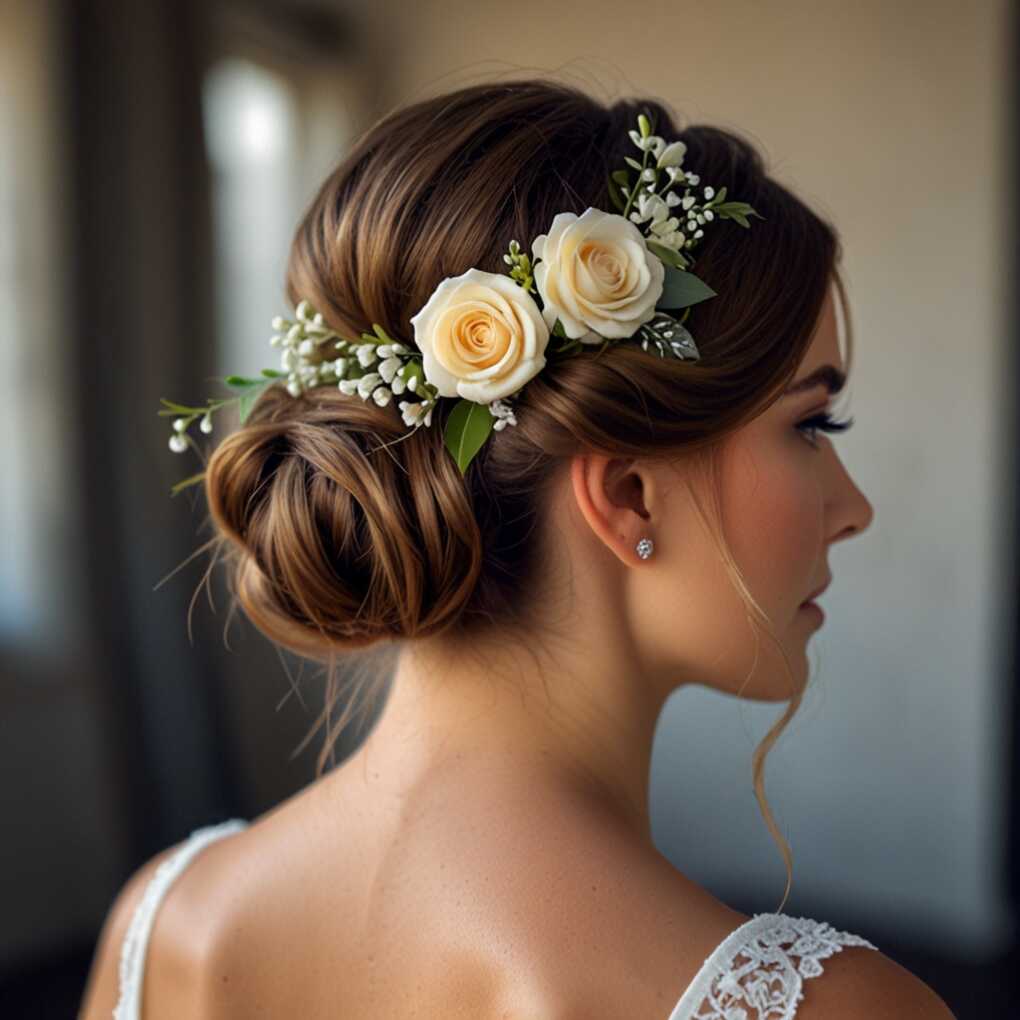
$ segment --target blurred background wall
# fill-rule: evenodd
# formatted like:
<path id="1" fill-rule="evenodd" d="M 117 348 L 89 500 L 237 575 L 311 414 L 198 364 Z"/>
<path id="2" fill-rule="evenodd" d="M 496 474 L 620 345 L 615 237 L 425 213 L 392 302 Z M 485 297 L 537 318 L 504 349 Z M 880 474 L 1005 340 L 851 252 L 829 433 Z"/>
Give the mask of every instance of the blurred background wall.
<path id="1" fill-rule="evenodd" d="M 845 409 L 857 425 L 835 443 L 877 512 L 867 536 L 833 549 L 827 625 L 813 638 L 814 681 L 801 711 L 767 760 L 767 793 L 794 854 L 794 888 L 785 909 L 858 931 L 925 978 L 963 1019 L 998 1004 L 1015 951 L 1016 701 L 1015 384 L 1014 18 L 1007 2 L 782 0 L 648 3 L 631 8 L 598 0 L 559 3 L 240 0 L 207 2 L 0 0 L 0 432 L 6 440 L 0 498 L 0 1010 L 6 1016 L 67 1016 L 76 1004 L 100 924 L 121 883 L 140 862 L 203 823 L 261 813 L 313 780 L 320 735 L 297 751 L 321 706 L 321 683 L 227 610 L 220 577 L 199 594 L 205 559 L 186 560 L 210 536 L 194 489 L 170 499 L 170 487 L 202 466 L 168 450 L 169 420 L 156 416 L 160 397 L 195 403 L 219 391 L 211 378 L 275 365 L 268 320 L 285 310 L 283 272 L 291 233 L 304 206 L 355 135 L 391 107 L 470 82 L 541 73 L 603 96 L 646 95 L 666 100 L 685 124 L 706 121 L 743 133 L 762 148 L 772 171 L 842 231 L 857 348 Z M 658 733 L 652 781 L 654 837 L 677 867 L 744 912 L 776 909 L 786 874 L 751 791 L 751 751 L 781 711 L 690 687 L 669 701 Z M 213 443 L 231 426 L 220 414 Z"/>

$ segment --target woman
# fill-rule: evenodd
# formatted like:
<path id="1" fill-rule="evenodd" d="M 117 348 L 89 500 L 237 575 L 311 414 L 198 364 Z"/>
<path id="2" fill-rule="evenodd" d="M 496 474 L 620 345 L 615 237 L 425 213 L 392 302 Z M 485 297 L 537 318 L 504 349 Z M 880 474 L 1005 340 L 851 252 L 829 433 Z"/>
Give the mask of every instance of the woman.
<path id="1" fill-rule="evenodd" d="M 765 173 L 759 154 L 735 135 L 704 125 L 679 130 L 659 103 L 621 100 L 608 108 L 562 84 L 539 80 L 470 87 L 399 110 L 372 128 L 324 184 L 295 236 L 287 287 L 300 321 L 286 321 L 288 386 L 264 382 L 241 427 L 212 453 L 204 479 L 220 551 L 232 560 L 238 602 L 266 636 L 331 666 L 326 722 L 342 700 L 313 785 L 257 820 L 208 827 L 149 862 L 126 884 L 105 925 L 81 1015 L 131 1017 L 551 1017 L 745 1020 L 952 1017 L 938 995 L 862 938 L 810 919 L 740 914 L 676 871 L 652 844 L 648 810 L 649 763 L 657 718 L 669 694 L 687 682 L 789 707 L 755 753 L 754 788 L 791 875 L 791 857 L 763 798 L 763 757 L 800 703 L 807 680 L 806 646 L 824 618 L 812 599 L 830 583 L 829 547 L 868 528 L 873 512 L 824 434 L 848 427 L 828 412 L 850 369 L 840 349 L 839 243 L 831 227 Z M 712 289 L 658 324 L 688 345 L 675 357 L 640 342 L 671 286 L 689 286 L 695 237 L 698 279 Z M 388 678 L 386 654 L 395 668 L 381 719 L 355 754 L 328 773 L 324 767 L 337 730 L 371 704 Z M 691 201 L 639 198 L 645 167 L 662 174 L 704 199 L 696 220 L 668 219 Z M 357 366 L 353 341 L 331 365 L 318 340 L 361 335 L 380 350 Z M 369 670 L 341 689 L 333 668 L 357 651 Z M 704 212 L 721 189 L 745 203 L 724 222 Z"/>

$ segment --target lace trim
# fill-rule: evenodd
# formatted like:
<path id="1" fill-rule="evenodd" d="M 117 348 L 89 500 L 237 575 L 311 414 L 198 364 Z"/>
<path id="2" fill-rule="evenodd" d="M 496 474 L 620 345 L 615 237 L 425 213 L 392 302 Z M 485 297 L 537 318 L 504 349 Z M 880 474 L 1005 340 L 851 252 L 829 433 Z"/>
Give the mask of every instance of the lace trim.
<path id="1" fill-rule="evenodd" d="M 828 923 L 778 914 L 757 914 L 730 934 L 707 959 L 667 1020 L 792 1020 L 803 997 L 803 980 L 823 974 L 820 962 L 847 947 L 878 948 L 862 937 L 833 929 Z M 795 965 L 791 957 L 799 957 Z"/>
<path id="2" fill-rule="evenodd" d="M 246 820 L 236 818 L 195 830 L 175 853 L 161 861 L 151 878 L 133 915 L 122 944 L 119 966 L 120 989 L 118 1002 L 113 1012 L 113 1020 L 141 1020 L 141 1005 L 146 951 L 159 904 L 169 888 L 198 852 L 210 843 L 247 827 Z"/>

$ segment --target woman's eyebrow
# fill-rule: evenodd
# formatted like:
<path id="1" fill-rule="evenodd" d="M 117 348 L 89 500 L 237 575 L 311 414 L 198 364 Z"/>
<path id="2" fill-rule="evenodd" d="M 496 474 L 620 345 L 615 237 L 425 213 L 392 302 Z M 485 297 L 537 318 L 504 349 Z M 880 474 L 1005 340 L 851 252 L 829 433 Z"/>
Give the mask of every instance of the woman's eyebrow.
<path id="1" fill-rule="evenodd" d="M 846 374 L 829 363 L 819 367 L 803 378 L 787 387 L 784 395 L 792 395 L 807 391 L 819 385 L 824 385 L 831 396 L 837 394 L 846 386 Z"/>

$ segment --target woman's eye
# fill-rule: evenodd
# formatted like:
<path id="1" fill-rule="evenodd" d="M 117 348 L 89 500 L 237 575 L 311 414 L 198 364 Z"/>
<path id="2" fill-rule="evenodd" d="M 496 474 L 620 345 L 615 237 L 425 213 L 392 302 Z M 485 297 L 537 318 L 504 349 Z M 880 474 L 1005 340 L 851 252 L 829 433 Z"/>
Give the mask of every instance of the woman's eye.
<path id="1" fill-rule="evenodd" d="M 811 417 L 797 424 L 796 428 L 805 433 L 810 432 L 812 437 L 807 440 L 812 446 L 817 446 L 814 436 L 817 429 L 830 433 L 844 432 L 854 424 L 853 417 L 843 420 L 834 419 L 826 412 Z"/>

